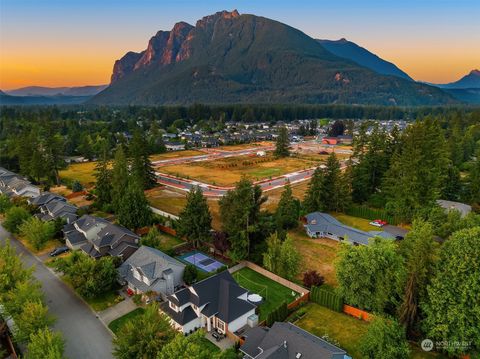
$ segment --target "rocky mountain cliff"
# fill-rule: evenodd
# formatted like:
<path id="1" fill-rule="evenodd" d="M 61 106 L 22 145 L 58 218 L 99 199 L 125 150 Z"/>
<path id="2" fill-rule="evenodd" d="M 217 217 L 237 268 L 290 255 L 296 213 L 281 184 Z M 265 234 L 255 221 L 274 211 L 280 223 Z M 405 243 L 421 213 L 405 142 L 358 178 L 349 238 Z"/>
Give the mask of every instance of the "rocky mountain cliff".
<path id="1" fill-rule="evenodd" d="M 333 103 L 399 105 L 434 105 L 456 103 L 453 98 L 439 89 L 392 76 L 384 76 L 345 58 L 338 57 L 325 49 L 319 42 L 300 31 L 282 23 L 262 17 L 251 15 L 241 15 L 236 11 L 224 11 L 202 18 L 193 26 L 183 22 L 177 23 L 171 31 L 160 31 L 150 40 L 146 49 L 139 53 L 129 52 L 115 63 L 110 86 L 92 99 L 91 104 L 190 104 L 196 102 L 215 104 L 224 103 Z"/>

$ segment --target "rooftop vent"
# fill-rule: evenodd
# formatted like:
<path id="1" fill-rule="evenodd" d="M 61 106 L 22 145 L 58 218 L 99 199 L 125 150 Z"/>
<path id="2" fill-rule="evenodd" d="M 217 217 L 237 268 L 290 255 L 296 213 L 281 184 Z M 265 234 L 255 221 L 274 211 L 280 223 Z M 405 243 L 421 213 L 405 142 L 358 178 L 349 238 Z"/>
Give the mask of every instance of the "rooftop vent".
<path id="1" fill-rule="evenodd" d="M 296 359 L 298 359 L 302 357 L 302 354 L 301 353 L 297 353 L 296 355 Z"/>

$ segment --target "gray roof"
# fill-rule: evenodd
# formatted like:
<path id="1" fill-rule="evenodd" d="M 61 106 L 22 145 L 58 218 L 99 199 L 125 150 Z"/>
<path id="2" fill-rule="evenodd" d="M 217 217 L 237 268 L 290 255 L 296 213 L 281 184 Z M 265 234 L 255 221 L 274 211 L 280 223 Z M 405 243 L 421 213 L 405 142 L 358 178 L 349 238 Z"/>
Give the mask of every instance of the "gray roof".
<path id="1" fill-rule="evenodd" d="M 472 209 L 470 205 L 458 202 L 451 201 L 445 200 L 437 200 L 437 204 L 441 207 L 448 211 L 452 210 L 456 210 L 460 212 L 461 216 L 464 217 L 470 213 Z"/>
<path id="2" fill-rule="evenodd" d="M 223 321 L 228 323 L 256 308 L 256 306 L 245 300 L 238 298 L 249 291 L 239 286 L 228 271 L 224 271 L 192 285 L 193 292 L 186 288 L 174 293 L 175 297 L 172 295 L 167 298 L 178 306 L 188 303 L 191 303 L 199 307 L 204 306 L 202 313 L 207 316 L 215 315 Z"/>
<path id="3" fill-rule="evenodd" d="M 334 345 L 290 323 L 279 322 L 275 322 L 271 328 L 253 328 L 245 333 L 246 340 L 239 350 L 256 359 L 294 359 L 298 358 L 305 359 L 342 359 L 346 357 L 346 352 Z M 301 354 L 300 358 L 297 354 Z"/>
<path id="4" fill-rule="evenodd" d="M 163 274 L 168 274 L 172 267 L 177 267 L 184 268 L 186 265 L 162 252 L 154 248 L 146 246 L 141 246 L 138 250 L 127 259 L 119 268 L 120 275 L 124 275 L 125 273 L 130 271 L 131 268 L 139 268 L 146 277 L 151 281 L 156 279 L 163 278 Z"/>
<path id="5" fill-rule="evenodd" d="M 44 192 L 38 196 L 34 198 L 29 200 L 30 203 L 37 206 L 41 206 L 46 204 L 52 201 L 53 200 L 66 202 L 66 198 L 62 196 L 48 192 Z"/>
<path id="6" fill-rule="evenodd" d="M 314 212 L 306 215 L 307 223 L 305 226 L 312 232 L 318 232 L 331 233 L 335 235 L 346 239 L 351 242 L 356 242 L 360 244 L 368 245 L 369 239 L 375 236 L 370 233 L 359 230 L 345 225 L 340 222 L 332 216 L 328 214 L 319 212 Z"/>

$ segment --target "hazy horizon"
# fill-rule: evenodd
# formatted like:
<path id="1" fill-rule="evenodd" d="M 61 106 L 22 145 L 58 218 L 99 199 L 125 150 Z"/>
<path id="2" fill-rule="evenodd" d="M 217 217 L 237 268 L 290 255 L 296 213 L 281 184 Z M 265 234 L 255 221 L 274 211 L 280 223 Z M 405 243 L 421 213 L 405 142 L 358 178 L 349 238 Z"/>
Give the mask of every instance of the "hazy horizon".
<path id="1" fill-rule="evenodd" d="M 176 22 L 183 21 L 193 24 L 202 17 L 224 9 L 264 16 L 280 21 L 296 28 L 315 38 L 336 40 L 342 38 L 352 41 L 396 65 L 416 80 L 437 83 L 445 83 L 457 80 L 480 66 L 480 3 L 469 0 L 453 0 L 392 1 L 370 0 L 359 3 L 352 0 L 341 0 L 334 3 L 310 0 L 295 2 L 265 0 L 260 4 L 253 1 L 224 1 L 208 0 L 200 4 L 192 0 L 188 0 L 165 4 L 150 0 L 143 0 L 135 2 L 105 0 L 98 4 L 91 0 L 83 1 L 73 0 L 67 3 L 56 0 L 49 0 L 39 3 L 33 0 L 0 0 L 0 89 L 9 90 L 27 86 L 41 86 L 54 87 L 108 84 L 114 62 L 128 51 L 140 51 L 146 48 L 149 39 L 159 30 L 170 30 Z"/>

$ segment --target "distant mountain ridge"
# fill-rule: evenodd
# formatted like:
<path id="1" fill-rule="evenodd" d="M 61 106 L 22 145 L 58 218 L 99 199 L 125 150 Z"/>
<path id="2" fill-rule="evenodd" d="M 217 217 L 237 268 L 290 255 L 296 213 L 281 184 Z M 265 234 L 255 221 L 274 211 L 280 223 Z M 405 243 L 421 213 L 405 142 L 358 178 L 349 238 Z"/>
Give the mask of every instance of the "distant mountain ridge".
<path id="1" fill-rule="evenodd" d="M 96 85 L 92 86 L 66 87 L 53 87 L 31 86 L 20 88 L 18 89 L 5 91 L 6 95 L 17 96 L 93 96 L 105 89 L 109 85 Z"/>
<path id="2" fill-rule="evenodd" d="M 445 84 L 432 84 L 438 87 L 448 89 L 480 89 L 480 70 L 474 69 L 468 74 L 463 77 L 457 81 Z"/>
<path id="3" fill-rule="evenodd" d="M 322 46 L 335 55 L 347 59 L 351 60 L 360 65 L 368 68 L 380 74 L 396 76 L 410 81 L 414 81 L 409 75 L 397 67 L 396 65 L 381 58 L 377 55 L 358 45 L 343 38 L 339 40 L 323 40 L 319 39 L 317 40 Z"/>
<path id="4" fill-rule="evenodd" d="M 115 62 L 110 86 L 91 99 L 88 103 L 97 104 L 142 105 L 189 104 L 197 102 L 210 104 L 231 103 L 333 103 L 389 105 L 440 105 L 457 103 L 452 97 L 436 88 L 405 79 L 405 75 L 389 76 L 381 75 L 351 60 L 334 55 L 316 40 L 289 26 L 270 19 L 253 15 L 240 14 L 235 10 L 231 12 L 224 11 L 202 18 L 193 26 L 183 22 L 177 23 L 171 31 L 160 31 L 151 38 L 146 49 L 140 53 L 129 52 Z"/>

